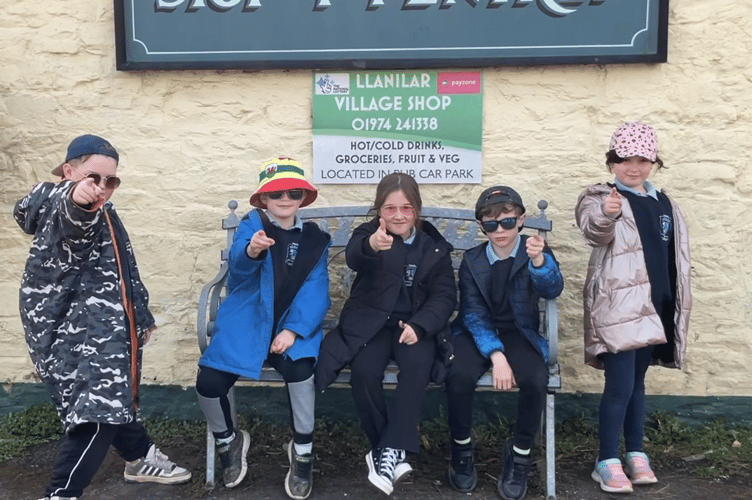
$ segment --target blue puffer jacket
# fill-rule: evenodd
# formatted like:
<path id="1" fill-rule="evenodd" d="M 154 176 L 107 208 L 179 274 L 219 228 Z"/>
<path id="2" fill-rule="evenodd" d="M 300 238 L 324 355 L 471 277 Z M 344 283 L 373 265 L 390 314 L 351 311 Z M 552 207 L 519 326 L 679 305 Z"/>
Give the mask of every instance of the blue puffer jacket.
<path id="1" fill-rule="evenodd" d="M 507 290 L 515 319 L 516 326 L 540 353 L 544 360 L 548 361 L 548 341 L 538 333 L 540 320 L 538 301 L 539 297 L 550 299 L 557 297 L 563 291 L 563 279 L 557 262 L 547 245 L 544 249 L 545 264 L 540 268 L 534 268 L 525 250 L 527 236 L 522 234 L 520 245 L 511 270 Z M 492 270 L 486 254 L 487 242 L 466 251 L 459 271 L 460 309 L 457 318 L 453 321 L 452 328 L 454 335 L 471 334 L 481 354 L 487 358 L 495 351 L 504 351 L 504 346 L 493 325 L 491 294 L 492 288 Z"/>
<path id="2" fill-rule="evenodd" d="M 274 313 L 274 276 L 271 252 L 264 252 L 259 259 L 250 259 L 246 253 L 246 248 L 254 233 L 263 228 L 258 212 L 254 211 L 240 223 L 234 238 L 229 257 L 228 296 L 222 303 L 218 311 L 211 342 L 199 360 L 199 365 L 258 379 L 264 362 L 268 355 L 273 333 L 275 337 L 283 328 L 297 333 L 298 337 L 285 354 L 294 360 L 307 357 L 317 358 L 323 333 L 322 322 L 330 305 L 327 263 L 327 250 L 331 241 L 329 235 L 314 227 L 320 234 L 313 240 L 320 243 L 310 247 L 302 240 L 298 259 L 304 252 L 317 254 L 317 262 L 296 294 L 290 306 L 282 315 L 276 331 L 272 332 Z"/>

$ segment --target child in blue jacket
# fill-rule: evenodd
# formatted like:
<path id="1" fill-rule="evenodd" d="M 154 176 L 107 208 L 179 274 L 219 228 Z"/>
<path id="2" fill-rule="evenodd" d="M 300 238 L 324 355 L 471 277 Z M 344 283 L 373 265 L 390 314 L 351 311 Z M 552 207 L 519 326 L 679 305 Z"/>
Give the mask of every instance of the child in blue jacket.
<path id="1" fill-rule="evenodd" d="M 460 492 L 470 492 L 475 488 L 477 481 L 471 436 L 473 393 L 478 380 L 492 366 L 494 388 L 501 391 L 519 387 L 516 430 L 514 437 L 505 444 L 502 453 L 503 473 L 498 480 L 498 491 L 504 500 L 519 500 L 526 495 L 528 473 L 532 464 L 531 447 L 539 427 L 547 390 L 548 374 L 546 364 L 548 349 L 547 340 L 539 335 L 538 298 L 556 298 L 563 290 L 563 280 L 557 261 L 541 236 L 519 235 L 524 224 L 525 208 L 518 193 L 507 186 L 495 186 L 485 190 L 476 202 L 475 215 L 488 241 L 465 252 L 459 271 L 460 310 L 453 324 L 454 342 L 454 358 L 446 384 L 451 445 L 451 457 L 448 478 L 451 485 Z"/>
<path id="2" fill-rule="evenodd" d="M 200 359 L 196 386 L 199 402 L 216 441 L 222 467 L 225 486 L 230 488 L 238 485 L 247 473 L 246 455 L 250 446 L 250 435 L 245 431 L 234 428 L 228 392 L 240 376 L 258 379 L 265 361 L 283 376 L 287 386 L 291 408 L 293 439 L 287 448 L 290 466 L 285 482 L 286 493 L 293 499 L 306 499 L 312 490 L 312 458 L 315 394 L 313 372 L 323 334 L 322 323 L 330 304 L 328 292 L 327 252 L 331 237 L 312 222 L 303 223 L 297 213 L 298 209 L 313 202 L 317 196 L 317 189 L 306 180 L 300 162 L 287 158 L 276 158 L 261 165 L 258 190 L 250 197 L 250 204 L 260 209 L 251 212 L 242 220 L 235 235 L 228 260 L 227 296 L 218 310 L 211 342 Z"/>

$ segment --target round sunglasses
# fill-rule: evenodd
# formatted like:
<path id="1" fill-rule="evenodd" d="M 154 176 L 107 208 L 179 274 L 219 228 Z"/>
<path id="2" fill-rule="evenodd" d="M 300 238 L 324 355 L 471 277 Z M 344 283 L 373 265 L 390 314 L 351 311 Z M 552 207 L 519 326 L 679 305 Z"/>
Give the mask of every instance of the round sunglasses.
<path id="1" fill-rule="evenodd" d="M 508 217 L 500 220 L 495 220 L 481 221 L 480 224 L 483 231 L 487 233 L 491 233 L 496 231 L 500 225 L 502 228 L 507 230 L 515 228 L 517 225 L 518 217 Z"/>
<path id="2" fill-rule="evenodd" d="M 385 216 L 392 217 L 396 215 L 399 210 L 404 216 L 411 217 L 414 213 L 414 208 L 410 205 L 398 206 L 390 205 L 380 207 L 380 213 Z"/>
<path id="3" fill-rule="evenodd" d="M 121 183 L 121 179 L 116 176 L 108 176 L 103 178 L 100 174 L 92 172 L 85 174 L 82 172 L 80 172 L 88 178 L 93 179 L 95 184 L 102 187 L 102 181 L 104 181 L 104 185 L 105 189 L 113 190 L 118 188 Z"/>
<path id="4" fill-rule="evenodd" d="M 297 201 L 302 200 L 305 194 L 305 190 L 301 189 L 292 189 L 294 190 L 276 191 L 266 193 L 269 199 L 278 200 L 282 198 L 283 194 L 287 193 L 289 199 Z"/>

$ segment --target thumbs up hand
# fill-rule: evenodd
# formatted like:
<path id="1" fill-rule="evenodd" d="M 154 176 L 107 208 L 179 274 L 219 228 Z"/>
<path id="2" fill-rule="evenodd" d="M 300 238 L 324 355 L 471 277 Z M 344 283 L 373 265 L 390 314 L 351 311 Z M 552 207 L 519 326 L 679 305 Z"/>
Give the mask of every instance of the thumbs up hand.
<path id="1" fill-rule="evenodd" d="M 387 233 L 385 220 L 381 217 L 379 228 L 369 238 L 369 243 L 372 249 L 376 252 L 388 250 L 392 247 L 393 241 L 393 237 Z"/>
<path id="2" fill-rule="evenodd" d="M 526 249 L 528 256 L 532 262 L 535 267 L 540 267 L 544 264 L 545 260 L 542 254 L 544 247 L 544 239 L 539 235 L 534 235 L 527 238 L 526 245 Z"/>
<path id="3" fill-rule="evenodd" d="M 259 230 L 254 234 L 246 248 L 246 252 L 249 257 L 253 259 L 257 258 L 260 253 L 267 249 L 275 243 L 275 240 L 266 236 L 265 232 L 263 230 Z"/>
<path id="4" fill-rule="evenodd" d="M 614 217 L 618 215 L 621 211 L 622 201 L 622 197 L 614 186 L 608 196 L 603 203 L 602 208 L 604 214 L 610 217 Z"/>

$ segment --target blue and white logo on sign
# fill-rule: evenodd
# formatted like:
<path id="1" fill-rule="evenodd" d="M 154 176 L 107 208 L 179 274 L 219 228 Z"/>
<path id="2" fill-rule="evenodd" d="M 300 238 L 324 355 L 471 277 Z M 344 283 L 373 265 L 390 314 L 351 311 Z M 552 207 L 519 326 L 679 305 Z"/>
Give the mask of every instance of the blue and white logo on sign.
<path id="1" fill-rule="evenodd" d="M 316 95 L 348 95 L 350 92 L 350 84 L 349 73 L 334 73 L 332 74 L 317 74 L 315 79 L 316 87 Z"/>

